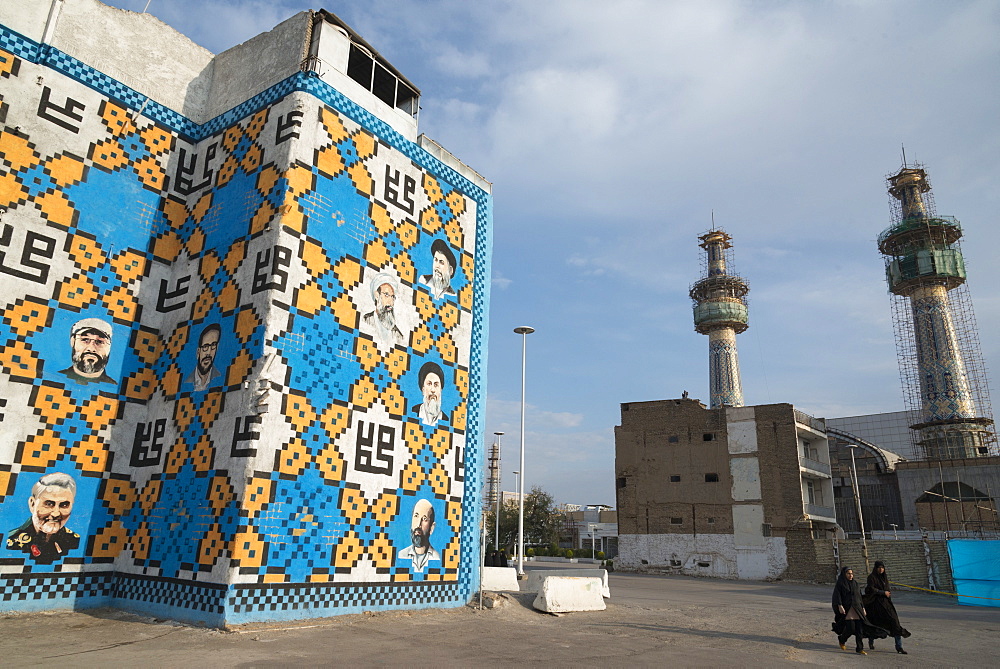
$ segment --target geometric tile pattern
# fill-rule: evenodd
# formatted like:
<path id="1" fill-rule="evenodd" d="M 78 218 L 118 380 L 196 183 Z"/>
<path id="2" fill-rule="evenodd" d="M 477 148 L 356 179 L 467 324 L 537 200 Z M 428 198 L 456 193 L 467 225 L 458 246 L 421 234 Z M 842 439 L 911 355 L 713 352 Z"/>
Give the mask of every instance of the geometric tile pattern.
<path id="1" fill-rule="evenodd" d="M 960 354 L 956 330 L 952 319 L 946 288 L 940 287 L 919 297 L 911 295 L 911 302 L 918 363 L 923 415 L 922 421 L 932 421 L 975 417 L 976 413 L 963 360 Z"/>
<path id="2" fill-rule="evenodd" d="M 227 587 L 213 584 L 184 583 L 173 580 L 152 578 L 139 575 L 126 575 L 109 572 L 95 573 L 0 577 L 0 601 L 15 603 L 22 602 L 41 603 L 43 609 L 48 600 L 66 600 L 80 606 L 107 606 L 117 599 L 155 603 L 165 607 L 188 609 L 215 614 L 222 614 Z"/>
<path id="3" fill-rule="evenodd" d="M 6 575 L 0 583 L 0 600 L 106 603 L 110 600 L 199 612 L 197 619 L 265 619 L 276 611 L 304 613 L 461 604 L 475 588 L 477 545 L 486 321 L 489 301 L 490 197 L 475 185 L 310 73 L 294 75 L 201 126 L 63 53 L 0 27 L 0 76 L 6 84 L 0 142 L 0 268 L 11 287 L 0 298 L 0 389 L 6 400 L 3 419 L 24 427 L 10 448 L 0 445 L 0 533 L 24 523 L 32 487 L 43 473 L 68 472 L 78 485 L 67 529 L 84 532 L 77 547 L 58 557 L 49 575 L 32 558 L 0 549 Z M 88 382 L 76 372 L 74 323 L 103 321 L 111 346 L 100 379 Z M 422 503 L 433 508 L 432 559 L 420 567 L 407 555 L 412 517 Z M 395 294 L 395 323 L 388 327 L 376 317 L 376 291 L 387 282 Z M 423 381 L 440 375 L 438 419 L 428 421 Z M 116 571 L 58 573 L 63 565 L 109 565 Z M 316 125 L 319 139 L 309 144 L 294 141 L 305 124 Z M 431 280 L 442 257 L 451 279 L 444 284 Z"/>

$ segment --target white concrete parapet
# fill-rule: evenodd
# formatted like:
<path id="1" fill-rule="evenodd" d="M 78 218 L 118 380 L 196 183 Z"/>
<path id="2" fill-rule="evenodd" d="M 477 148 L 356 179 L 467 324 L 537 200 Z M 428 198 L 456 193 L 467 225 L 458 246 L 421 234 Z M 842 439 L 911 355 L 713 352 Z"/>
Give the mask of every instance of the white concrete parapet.
<path id="1" fill-rule="evenodd" d="M 536 598 L 533 603 L 533 607 L 543 612 L 556 613 L 580 611 L 596 611 L 605 610 L 606 606 L 602 594 L 603 586 L 600 578 L 596 576 L 583 577 L 579 576 L 547 576 L 542 580 L 540 589 Z"/>
<path id="2" fill-rule="evenodd" d="M 610 592 L 608 578 L 608 572 L 604 569 L 574 569 L 571 571 L 564 569 L 558 569 L 556 570 L 527 570 L 526 572 L 528 577 L 524 589 L 525 592 L 540 592 L 544 578 L 551 576 L 557 576 L 569 578 L 584 577 L 597 577 L 601 579 L 602 583 L 602 596 L 606 598 L 610 598 Z"/>
<path id="3" fill-rule="evenodd" d="M 482 589 L 496 591 L 520 591 L 516 569 L 512 567 L 494 567 L 484 566 L 482 577 Z"/>

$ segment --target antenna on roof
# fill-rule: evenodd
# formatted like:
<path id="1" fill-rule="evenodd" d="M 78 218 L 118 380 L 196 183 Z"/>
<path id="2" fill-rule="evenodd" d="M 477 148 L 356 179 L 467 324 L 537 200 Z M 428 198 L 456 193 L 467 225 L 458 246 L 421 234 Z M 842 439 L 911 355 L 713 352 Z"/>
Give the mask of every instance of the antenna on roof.
<path id="1" fill-rule="evenodd" d="M 714 207 L 711 211 L 711 218 L 712 226 L 712 230 L 715 230 L 714 210 Z"/>
<path id="2" fill-rule="evenodd" d="M 902 151 L 903 167 L 907 167 L 907 163 L 905 153 L 905 144 L 901 144 Z"/>
<path id="3" fill-rule="evenodd" d="M 147 10 L 152 0 L 147 0 L 143 10 L 142 13 L 146 13 Z"/>

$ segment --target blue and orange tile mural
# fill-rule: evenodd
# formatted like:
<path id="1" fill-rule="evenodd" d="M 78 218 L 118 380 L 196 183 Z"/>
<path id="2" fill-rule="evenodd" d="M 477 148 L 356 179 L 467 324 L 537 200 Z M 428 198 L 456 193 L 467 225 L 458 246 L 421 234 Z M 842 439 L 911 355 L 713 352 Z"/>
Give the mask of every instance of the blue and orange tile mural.
<path id="1" fill-rule="evenodd" d="M 307 71 L 290 77 L 234 110 L 201 125 L 153 103 L 144 109 L 133 90 L 65 54 L 2 28 L 0 35 L 0 522 L 0 599 L 3 611 L 112 605 L 215 624 L 403 607 L 462 605 L 476 588 L 490 235 L 490 195 Z"/>

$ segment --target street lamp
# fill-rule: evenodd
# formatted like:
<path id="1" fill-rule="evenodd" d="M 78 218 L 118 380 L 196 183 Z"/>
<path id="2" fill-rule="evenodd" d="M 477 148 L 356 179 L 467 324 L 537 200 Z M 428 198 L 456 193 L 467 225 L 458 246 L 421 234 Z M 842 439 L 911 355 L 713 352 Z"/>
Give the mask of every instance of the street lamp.
<path id="1" fill-rule="evenodd" d="M 868 551 L 865 534 L 865 529 L 860 498 L 855 458 L 855 449 L 859 447 L 854 444 L 849 444 L 850 448 L 852 464 L 852 481 L 854 492 L 854 496 L 859 522 L 861 533 L 862 550 L 866 571 L 870 571 Z"/>
<path id="2" fill-rule="evenodd" d="M 512 472 L 515 477 L 515 494 L 518 494 L 519 489 L 520 473 L 519 471 Z M 516 551 L 517 547 L 515 544 L 514 548 Z M 513 554 L 512 557 L 513 560 Z"/>
<path id="3" fill-rule="evenodd" d="M 495 550 L 500 551 L 499 540 L 499 531 L 500 513 L 502 493 L 502 487 L 501 483 L 502 477 L 502 470 L 500 469 L 501 455 L 501 437 L 505 432 L 499 431 L 494 433 L 497 439 L 497 456 L 495 465 L 497 469 L 496 494 L 495 531 Z"/>
<path id="4" fill-rule="evenodd" d="M 520 449 L 519 466 L 522 473 L 519 480 L 519 512 L 518 535 L 519 548 L 518 555 L 518 575 L 524 575 L 523 563 L 524 543 L 524 474 L 525 426 L 525 387 L 526 365 L 526 336 L 536 331 L 531 326 L 519 326 L 514 329 L 514 333 L 522 335 L 522 373 L 521 396 Z"/>

